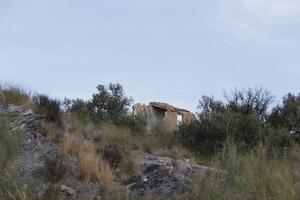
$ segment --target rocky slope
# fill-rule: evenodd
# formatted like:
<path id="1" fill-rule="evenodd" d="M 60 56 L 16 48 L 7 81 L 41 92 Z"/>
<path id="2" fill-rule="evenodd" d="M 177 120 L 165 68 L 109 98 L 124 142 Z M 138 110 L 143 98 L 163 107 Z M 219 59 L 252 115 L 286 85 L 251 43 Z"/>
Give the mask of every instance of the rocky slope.
<path id="1" fill-rule="evenodd" d="M 215 176 L 225 176 L 227 172 L 204 166 L 201 166 L 193 163 L 188 159 L 184 160 L 176 159 L 178 160 L 168 157 L 163 157 L 145 153 L 136 157 L 135 161 L 137 165 L 138 169 L 141 173 L 135 176 L 131 177 L 122 183 L 138 194 L 152 193 L 164 195 L 169 195 L 176 191 L 184 191 L 186 184 L 201 180 L 205 176 L 209 174 L 213 174 Z"/>
<path id="2" fill-rule="evenodd" d="M 57 146 L 49 141 L 48 139 L 40 134 L 40 121 L 43 117 L 34 113 L 30 110 L 24 110 L 24 108 L 19 106 L 10 106 L 6 104 L 5 99 L 0 98 L 0 112 L 9 116 L 10 122 L 11 134 L 20 134 L 20 148 L 14 162 L 15 167 L 20 175 L 22 181 L 25 186 L 33 186 L 37 195 L 40 197 L 46 196 L 51 193 L 55 193 L 54 199 L 64 199 L 69 200 L 82 199 L 101 199 L 105 191 L 104 187 L 99 183 L 83 183 L 78 179 L 79 172 L 77 160 L 70 160 L 66 163 L 59 158 L 59 150 Z M 128 188 L 133 192 L 139 195 L 150 194 L 170 195 L 176 191 L 184 191 L 186 184 L 195 181 L 204 176 L 208 173 L 223 176 L 226 172 L 211 168 L 194 164 L 189 159 L 183 160 L 178 160 L 168 157 L 163 157 L 145 153 L 137 156 L 134 160 L 138 169 L 135 175 L 119 181 L 120 185 Z"/>

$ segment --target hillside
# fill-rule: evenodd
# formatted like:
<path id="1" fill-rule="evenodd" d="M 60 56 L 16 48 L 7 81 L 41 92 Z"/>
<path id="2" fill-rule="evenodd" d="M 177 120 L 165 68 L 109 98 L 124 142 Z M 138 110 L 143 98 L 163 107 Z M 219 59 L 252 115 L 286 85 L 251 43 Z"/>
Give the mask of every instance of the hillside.
<path id="1" fill-rule="evenodd" d="M 66 99 L 62 102 L 44 95 L 31 95 L 24 90 L 12 87 L 1 89 L 0 108 L 0 199 L 25 200 L 38 200 L 123 199 L 127 200 L 144 199 L 208 199 L 245 200 L 249 199 L 276 200 L 300 200 L 300 158 L 299 141 L 300 97 L 289 94 L 283 100 L 283 105 L 273 108 L 271 113 L 267 111 L 271 97 L 262 90 L 249 90 L 245 93 L 241 92 L 227 103 L 204 97 L 200 103 L 202 107 L 197 120 L 187 123 L 180 124 L 178 128 L 170 130 L 161 123 L 149 128 L 145 116 L 132 116 L 128 109 L 132 104 L 132 99 L 125 96 L 122 86 L 118 84 L 110 84 L 109 86 L 99 85 L 95 94 L 87 101 L 79 99 Z M 292 126 L 284 124 L 287 117 L 289 122 L 293 122 Z"/>

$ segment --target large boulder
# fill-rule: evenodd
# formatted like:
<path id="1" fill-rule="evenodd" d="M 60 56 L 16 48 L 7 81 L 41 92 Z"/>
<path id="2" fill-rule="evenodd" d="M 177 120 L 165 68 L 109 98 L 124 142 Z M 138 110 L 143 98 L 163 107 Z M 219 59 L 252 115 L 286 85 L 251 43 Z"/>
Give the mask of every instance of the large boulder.
<path id="1" fill-rule="evenodd" d="M 127 179 L 123 181 L 123 185 L 127 186 L 133 191 L 138 194 L 142 194 L 153 193 L 157 194 L 168 195 L 176 191 L 184 191 L 186 183 L 192 183 L 193 181 L 197 181 L 202 178 L 209 174 L 222 175 L 227 174 L 222 170 L 217 169 L 205 166 L 201 166 L 193 163 L 188 159 L 184 160 L 178 160 L 168 157 L 163 157 L 145 153 L 136 157 L 136 162 L 138 170 L 140 173 Z"/>

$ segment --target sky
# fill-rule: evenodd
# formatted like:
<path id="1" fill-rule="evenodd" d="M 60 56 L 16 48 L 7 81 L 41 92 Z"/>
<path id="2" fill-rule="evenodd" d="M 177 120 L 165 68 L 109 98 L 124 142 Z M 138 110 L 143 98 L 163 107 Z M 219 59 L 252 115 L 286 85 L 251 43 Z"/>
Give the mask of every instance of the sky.
<path id="1" fill-rule="evenodd" d="M 231 91 L 235 88 L 264 87 L 276 95 L 277 100 L 289 92 L 298 93 L 300 84 L 300 0 L 155 0 L 17 0 L 0 0 L 0 83 L 17 85 L 33 91 L 43 93 L 62 100 L 64 97 L 88 99 L 96 90 L 96 85 L 112 82 L 122 84 L 127 95 L 132 97 L 136 102 L 147 103 L 151 101 L 167 102 L 177 106 L 195 111 L 202 95 L 214 96 L 222 100 L 223 90 Z"/>

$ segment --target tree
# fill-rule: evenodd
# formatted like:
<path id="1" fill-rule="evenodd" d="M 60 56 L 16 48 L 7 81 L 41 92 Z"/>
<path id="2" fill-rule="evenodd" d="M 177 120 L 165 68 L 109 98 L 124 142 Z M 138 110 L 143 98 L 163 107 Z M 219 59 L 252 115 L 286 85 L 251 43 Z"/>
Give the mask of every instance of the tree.
<path id="1" fill-rule="evenodd" d="M 129 109 L 129 107 L 133 101 L 132 98 L 126 97 L 123 88 L 120 84 L 116 83 L 116 84 L 111 83 L 107 86 L 103 85 L 98 85 L 97 87 L 98 93 L 97 93 L 93 95 L 91 100 L 87 102 L 87 109 L 93 119 L 100 120 L 106 120 L 111 121 L 117 124 L 122 122 L 128 115 Z"/>
<path id="2" fill-rule="evenodd" d="M 252 89 L 250 88 L 246 90 L 242 89 L 243 90 L 234 90 L 231 95 L 227 95 L 225 91 L 225 98 L 227 99 L 228 103 L 227 105 L 229 110 L 233 111 L 234 112 L 239 112 L 243 114 L 252 114 L 252 113 L 256 114 L 260 118 L 265 120 L 268 114 L 267 112 L 270 105 L 273 101 L 274 98 L 268 90 L 264 90 L 263 88 L 256 88 Z"/>
<path id="3" fill-rule="evenodd" d="M 284 97 L 283 98 L 283 102 L 282 106 L 276 106 L 273 110 L 269 118 L 269 120 L 273 126 L 278 128 L 282 127 L 288 129 L 289 133 L 294 136 L 296 141 L 300 144 L 300 92 L 298 95 L 294 95 L 290 93 Z"/>
<path id="4" fill-rule="evenodd" d="M 235 90 L 230 97 L 226 96 L 227 102 L 217 101 L 212 97 L 203 96 L 199 103 L 198 109 L 199 109 L 198 115 L 199 121 L 189 124 L 184 124 L 178 128 L 177 136 L 184 146 L 196 152 L 206 155 L 210 155 L 215 153 L 222 149 L 223 145 L 227 139 L 233 140 L 241 151 L 248 151 L 260 143 L 264 144 L 271 149 L 276 147 L 280 150 L 291 146 L 293 142 L 290 135 L 285 129 L 276 129 L 269 124 L 267 120 L 269 116 L 268 112 L 269 106 L 273 98 L 269 92 L 262 89 L 249 89 L 247 90 Z"/>

